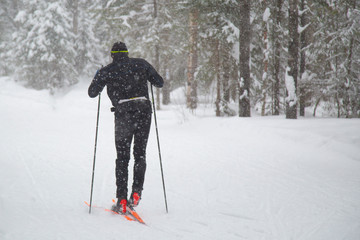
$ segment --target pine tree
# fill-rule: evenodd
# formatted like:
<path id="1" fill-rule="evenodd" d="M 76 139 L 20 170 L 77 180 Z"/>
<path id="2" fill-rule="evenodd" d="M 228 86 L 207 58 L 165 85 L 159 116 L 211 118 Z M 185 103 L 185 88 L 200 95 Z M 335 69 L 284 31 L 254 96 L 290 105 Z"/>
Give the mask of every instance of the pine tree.
<path id="1" fill-rule="evenodd" d="M 75 54 L 74 44 L 74 36 L 72 32 L 71 19 L 65 7 L 64 1 L 52 1 L 30 0 L 18 14 L 14 20 L 23 27 L 14 35 L 14 46 L 10 52 L 15 57 L 14 61 L 17 67 L 16 70 L 17 79 L 21 81 L 25 81 L 27 86 L 37 89 L 50 89 L 53 93 L 56 89 L 72 85 L 78 81 L 75 78 L 74 58 Z"/>
<path id="2" fill-rule="evenodd" d="M 215 109 L 216 116 L 232 116 L 236 115 L 236 112 L 230 108 L 230 92 L 236 90 L 236 85 L 235 83 L 237 79 L 232 77 L 238 70 L 236 61 L 238 57 L 234 58 L 233 49 L 238 39 L 238 35 L 237 18 L 233 17 L 238 15 L 238 9 L 235 1 L 224 1 L 222 2 L 208 3 L 202 21 L 205 27 L 201 35 L 203 39 L 201 42 L 202 49 L 207 49 L 204 51 L 211 51 L 208 63 L 206 58 L 202 59 L 205 61 L 203 65 L 200 69 L 205 67 L 205 71 L 213 72 L 214 80 L 216 80 L 216 94 Z M 207 44 L 209 46 L 203 46 Z"/>
<path id="3" fill-rule="evenodd" d="M 184 63 L 179 61 L 179 56 L 184 55 L 185 49 L 185 38 L 183 22 L 184 16 L 177 10 L 178 2 L 174 0 L 169 1 L 161 0 L 151 1 L 137 0 L 135 1 L 131 0 L 118 1 L 112 0 L 105 2 L 101 9 L 97 9 L 97 14 L 98 22 L 101 22 L 103 30 L 102 37 L 106 36 L 103 41 L 109 46 L 115 41 L 123 41 L 128 45 L 130 57 L 142 57 L 150 62 L 165 78 L 165 82 L 163 92 L 163 100 L 165 104 L 169 102 L 170 91 L 172 87 L 170 81 L 175 77 L 175 73 L 181 71 L 184 67 Z M 157 97 L 159 98 L 161 92 L 157 91 Z M 159 108 L 160 102 L 158 98 L 157 103 Z"/>
<path id="4" fill-rule="evenodd" d="M 311 74 L 315 75 L 313 89 L 315 89 L 312 94 L 314 99 L 314 116 L 319 103 L 323 101 L 328 104 L 329 112 L 339 117 L 346 116 L 344 117 L 356 116 L 359 103 L 353 104 L 359 101 L 359 60 L 359 49 L 358 45 L 353 42 L 359 42 L 359 32 L 360 24 L 356 1 L 325 2 L 311 1 L 309 5 L 311 12 L 311 20 L 317 26 L 313 31 L 312 45 L 308 51 L 312 53 L 309 57 Z"/>
<path id="5" fill-rule="evenodd" d="M 196 70 L 196 76 L 195 80 L 196 92 L 208 95 L 215 91 L 216 96 L 215 103 L 215 110 L 216 116 L 231 115 L 235 115 L 235 111 L 229 107 L 230 101 L 230 95 L 235 101 L 236 84 L 238 69 L 238 55 L 234 57 L 234 47 L 238 40 L 238 30 L 237 23 L 238 9 L 235 1 L 196 1 L 188 3 L 187 8 L 187 14 L 191 15 L 191 11 L 197 10 L 197 48 L 196 57 L 198 64 Z M 189 44 L 188 48 L 191 57 L 194 50 L 192 49 L 193 41 L 191 27 L 189 27 Z M 189 63 L 188 68 L 188 80 L 191 73 L 191 66 Z M 190 92 L 188 91 L 188 101 L 190 98 Z M 191 60 L 187 62 L 194 64 Z M 190 86 L 189 81 L 186 83 Z M 189 86 L 187 90 L 191 90 Z"/>
<path id="6" fill-rule="evenodd" d="M 12 45 L 12 34 L 17 32 L 19 26 L 14 20 L 16 16 L 19 9 L 19 5 L 23 5 L 20 0 L 0 0 L 0 33 L 1 31 L 0 38 L 0 75 L 10 75 L 13 70 L 13 66 L 10 64 L 12 57 L 9 53 L 10 46 Z"/>
<path id="7" fill-rule="evenodd" d="M 84 74 L 87 76 L 93 75 L 94 69 L 99 68 L 104 57 L 100 49 L 101 45 L 98 38 L 95 36 L 95 32 L 96 16 L 91 10 L 91 1 L 87 0 L 74 0 L 68 2 L 68 9 L 70 9 L 72 14 L 72 29 L 75 39 L 75 45 L 74 47 L 76 51 L 75 60 L 75 67 L 77 71 L 78 77 Z"/>
<path id="8" fill-rule="evenodd" d="M 304 114 L 306 107 L 313 107 L 314 116 L 319 105 L 330 114 L 340 117 L 360 117 L 360 25 L 359 2 L 355 0 L 325 1 L 307 0 L 263 0 L 259 1 L 237 0 L 212 1 L 202 0 L 185 0 L 180 2 L 175 0 L 29 0 L 0 0 L 0 75 L 9 75 L 15 72 L 15 78 L 36 89 L 51 89 L 52 92 L 76 83 L 78 77 L 85 75 L 92 75 L 95 69 L 106 60 L 111 61 L 109 50 L 114 42 L 123 41 L 128 45 L 130 56 L 144 58 L 154 65 L 165 79 L 165 85 L 162 91 L 164 104 L 169 104 L 170 90 L 187 84 L 187 103 L 190 109 L 196 109 L 198 102 L 198 95 L 205 96 L 206 101 L 212 101 L 217 116 L 232 115 L 231 101 L 239 100 L 239 116 L 250 116 L 250 103 L 264 115 L 273 114 L 277 115 L 287 108 L 287 116 L 296 114 L 299 99 L 300 115 Z M 296 40 L 300 40 L 300 46 L 296 47 Z M 294 20 L 300 20 L 297 28 Z M 285 105 L 281 104 L 281 99 L 285 99 Z"/>

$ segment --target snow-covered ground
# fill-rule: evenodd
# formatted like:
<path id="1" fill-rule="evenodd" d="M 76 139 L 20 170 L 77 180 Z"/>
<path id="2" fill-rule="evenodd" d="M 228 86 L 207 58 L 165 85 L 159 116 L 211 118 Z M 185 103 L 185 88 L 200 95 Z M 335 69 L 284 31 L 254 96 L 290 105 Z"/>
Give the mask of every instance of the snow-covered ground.
<path id="1" fill-rule="evenodd" d="M 97 99 L 90 99 L 87 95 L 87 84 L 79 84 L 71 92 L 50 96 L 47 92 L 26 89 L 4 78 L 0 78 L 0 236 L 0 240 L 97 239 L 199 239 L 340 240 L 360 240 L 360 119 L 304 118 L 287 121 L 284 117 L 216 118 L 211 108 L 199 108 L 195 115 L 180 105 L 173 104 L 157 112 L 169 210 L 169 214 L 165 212 L 160 170 L 154 126 L 149 140 L 147 161 L 148 165 L 142 201 L 137 210 L 149 226 L 127 221 L 120 217 L 95 208 L 90 216 L 84 201 L 89 201 L 97 105 Z M 101 108 L 93 204 L 110 208 L 115 194 L 115 152 L 113 130 L 113 115 L 109 110 L 110 102 L 103 93 Z"/>

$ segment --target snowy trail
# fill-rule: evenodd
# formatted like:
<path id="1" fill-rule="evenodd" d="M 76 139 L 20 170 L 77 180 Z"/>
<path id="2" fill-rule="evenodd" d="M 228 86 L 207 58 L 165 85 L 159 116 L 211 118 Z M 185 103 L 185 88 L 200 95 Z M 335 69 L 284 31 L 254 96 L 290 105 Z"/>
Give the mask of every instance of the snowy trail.
<path id="1" fill-rule="evenodd" d="M 86 94 L 86 86 L 80 84 L 71 92 L 62 96 L 50 97 L 46 92 L 27 90 L 0 77 L 2 87 L 0 91 L 0 131 L 2 135 L 0 146 L 0 239 L 8 240 L 29 239 L 119 239 L 120 235 L 123 239 L 263 239 L 286 240 L 291 239 L 308 240 L 337 239 L 358 240 L 360 235 L 360 131 L 360 121 L 356 119 L 324 119 L 302 118 L 295 121 L 282 119 L 285 117 L 215 118 L 212 111 L 205 108 L 198 111 L 197 116 L 192 115 L 178 105 L 171 105 L 158 112 L 159 129 L 169 207 L 169 214 L 165 213 L 155 133 L 155 128 L 151 131 L 148 148 L 148 161 L 143 199 L 138 211 L 147 223 L 148 227 L 121 219 L 97 208 L 90 216 L 84 202 L 89 200 L 97 99 L 89 99 Z M 102 99 L 98 149 L 93 201 L 97 206 L 110 207 L 115 194 L 113 116 L 109 110 L 110 104 L 104 95 Z"/>

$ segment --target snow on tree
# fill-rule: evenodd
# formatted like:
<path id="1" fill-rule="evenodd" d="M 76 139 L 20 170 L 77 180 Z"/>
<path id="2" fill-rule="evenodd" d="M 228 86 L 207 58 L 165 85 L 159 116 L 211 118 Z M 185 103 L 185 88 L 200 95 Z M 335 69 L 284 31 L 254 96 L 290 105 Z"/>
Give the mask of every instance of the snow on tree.
<path id="1" fill-rule="evenodd" d="M 212 103 L 216 115 L 222 116 L 235 114 L 229 107 L 235 104 L 239 106 L 239 116 L 250 115 L 250 106 L 264 115 L 272 114 L 277 115 L 286 111 L 286 106 L 293 106 L 292 112 L 296 113 L 299 107 L 301 116 L 311 108 L 314 114 L 319 107 L 326 110 L 327 114 L 340 117 L 360 117 L 360 6 L 358 0 L 334 1 L 299 0 L 295 1 L 273 0 L 250 1 L 240 0 L 209 1 L 203 0 L 97 0 L 0 0 L 0 75 L 15 75 L 16 79 L 25 82 L 27 86 L 39 89 L 49 89 L 53 91 L 76 83 L 79 77 L 93 75 L 96 68 L 111 61 L 109 50 L 114 42 L 122 41 L 127 43 L 131 57 L 140 57 L 146 59 L 153 64 L 165 79 L 166 83 L 163 89 L 163 104 L 169 103 L 170 91 L 177 87 L 188 87 L 188 101 L 192 109 L 196 108 L 200 95 Z M 297 28 L 291 27 L 295 12 L 299 23 Z M 301 40 L 297 47 L 293 47 L 294 39 Z M 293 65 L 293 61 L 299 61 L 298 67 Z M 298 10 L 289 12 L 290 7 Z M 294 77 L 296 68 L 299 73 Z M 301 104 L 294 104 L 295 99 Z M 286 71 L 289 66 L 290 72 Z"/>
<path id="2" fill-rule="evenodd" d="M 96 17 L 95 13 L 91 11 L 91 1 L 87 0 L 74 0 L 69 2 L 68 7 L 72 12 L 72 27 L 75 39 L 75 45 L 74 47 L 76 51 L 75 62 L 75 66 L 78 75 L 85 75 L 89 76 L 94 74 L 94 70 L 100 67 L 102 63 L 104 58 L 103 54 L 100 49 L 102 46 L 99 40 L 95 35 Z"/>
<path id="3" fill-rule="evenodd" d="M 201 94 L 207 94 L 215 92 L 215 116 L 236 115 L 236 111 L 232 110 L 229 105 L 231 100 L 235 101 L 238 75 L 238 48 L 234 51 L 235 45 L 238 47 L 239 32 L 237 15 L 238 10 L 236 1 L 224 1 L 220 2 L 202 1 L 188 1 L 184 7 L 187 11 L 189 18 L 188 36 L 189 35 L 187 48 L 189 53 L 187 75 L 187 98 L 188 106 L 196 106 L 197 102 L 192 105 L 189 101 L 197 101 L 198 92 Z"/>
<path id="4" fill-rule="evenodd" d="M 285 47 L 287 44 L 287 32 L 285 29 L 286 12 L 283 10 L 287 7 L 283 0 L 264 0 L 252 2 L 251 13 L 251 26 L 252 30 L 251 39 L 251 80 L 252 106 L 262 115 L 279 115 L 282 108 L 281 103 L 284 76 L 286 62 L 285 53 L 286 55 Z"/>
<path id="5" fill-rule="evenodd" d="M 314 116 L 319 103 L 324 100 L 329 106 L 329 112 L 333 112 L 337 117 L 346 116 L 344 117 L 359 116 L 357 112 L 360 106 L 359 99 L 359 91 L 360 87 L 359 76 L 360 70 L 359 65 L 360 53 L 359 44 L 353 44 L 360 41 L 360 23 L 359 4 L 355 1 L 350 1 L 338 2 L 332 1 L 319 3 L 315 1 L 309 5 L 311 12 L 311 19 L 315 26 L 312 26 L 313 37 L 310 39 L 312 43 L 309 52 L 311 52 L 308 57 L 311 62 L 309 65 L 311 73 L 315 75 L 313 86 Z"/>
<path id="6" fill-rule="evenodd" d="M 297 4 L 298 4 L 297 0 L 289 0 L 289 23 L 288 27 L 289 31 L 289 38 L 288 53 L 289 51 L 288 60 L 288 66 L 286 70 L 286 75 L 285 79 L 287 92 L 286 105 L 286 118 L 291 119 L 297 119 L 297 98 L 296 96 L 297 92 L 298 64 L 299 43 L 298 22 L 298 8 Z"/>
<path id="7" fill-rule="evenodd" d="M 109 46 L 116 41 L 122 41 L 126 43 L 129 49 L 129 53 L 130 57 L 140 57 L 145 59 L 150 62 L 165 78 L 164 88 L 162 88 L 165 104 L 169 102 L 170 91 L 176 74 L 185 68 L 185 64 L 181 61 L 185 51 L 185 40 L 184 27 L 182 22 L 185 17 L 179 14 L 177 7 L 179 4 L 174 0 L 170 1 L 160 0 L 153 1 L 135 0 L 118 1 L 112 0 L 110 1 L 105 1 L 104 5 L 96 10 L 99 12 L 99 19 L 102 23 L 104 41 Z M 156 91 L 158 99 L 160 91 Z M 156 103 L 160 104 L 159 99 Z M 165 76 L 169 76 L 167 80 Z"/>
<path id="8" fill-rule="evenodd" d="M 11 58 L 10 54 L 8 54 L 12 40 L 12 33 L 17 32 L 18 26 L 14 20 L 14 19 L 17 14 L 19 6 L 19 0 L 0 0 L 0 33 L 1 31 L 0 38 L 0 75 L 6 75 L 10 74 L 13 69 L 13 67 L 9 62 Z"/>
<path id="9" fill-rule="evenodd" d="M 10 52 L 16 65 L 16 76 L 17 80 L 25 82 L 27 86 L 37 89 L 50 89 L 54 91 L 59 88 L 72 85 L 77 82 L 75 75 L 74 61 L 76 52 L 74 48 L 74 35 L 72 31 L 71 19 L 68 12 L 64 6 L 64 1 L 50 1 L 30 0 L 25 4 L 23 9 L 18 13 L 15 19 L 17 23 L 22 25 L 21 29 L 13 34 L 13 46 Z"/>

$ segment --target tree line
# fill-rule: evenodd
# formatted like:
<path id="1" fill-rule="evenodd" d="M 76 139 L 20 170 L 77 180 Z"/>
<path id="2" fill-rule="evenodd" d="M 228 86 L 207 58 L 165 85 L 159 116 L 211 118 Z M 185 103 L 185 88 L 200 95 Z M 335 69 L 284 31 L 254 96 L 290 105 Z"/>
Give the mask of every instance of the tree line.
<path id="1" fill-rule="evenodd" d="M 157 91 L 158 105 L 171 103 L 170 92 L 178 87 L 185 87 L 186 106 L 194 111 L 205 97 L 212 100 L 215 116 L 237 116 L 250 117 L 252 108 L 263 116 L 285 114 L 287 119 L 305 115 L 305 108 L 315 115 L 319 107 L 328 114 L 340 117 L 360 117 L 360 3 L 356 0 L 216 0 L 65 0 L 0 0 L 0 28 L 2 33 L 0 37 L 0 75 L 9 75 L 35 89 L 48 89 L 52 91 L 73 85 L 83 76 L 91 77 L 100 65 L 110 61 L 109 50 L 114 42 L 123 41 L 127 43 L 131 56 L 146 58 L 164 76 L 165 84 L 161 91 Z"/>

